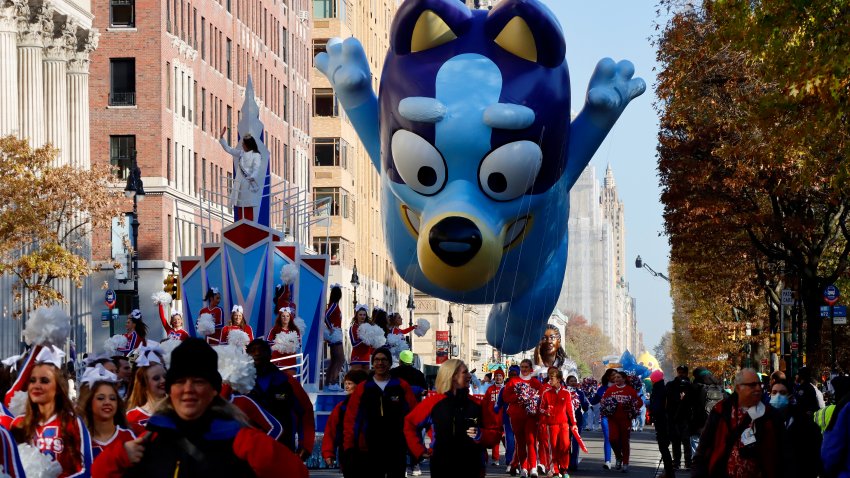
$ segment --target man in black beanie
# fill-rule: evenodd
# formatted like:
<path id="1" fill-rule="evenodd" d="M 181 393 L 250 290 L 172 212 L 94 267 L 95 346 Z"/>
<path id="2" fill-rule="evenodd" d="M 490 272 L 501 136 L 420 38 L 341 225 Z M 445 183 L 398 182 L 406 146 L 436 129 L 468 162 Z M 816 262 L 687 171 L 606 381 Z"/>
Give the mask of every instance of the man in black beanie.
<path id="1" fill-rule="evenodd" d="M 219 396 L 222 384 L 216 352 L 203 339 L 191 338 L 181 343 L 171 354 L 171 365 L 166 374 L 166 385 L 169 395 L 165 403 L 147 423 L 148 433 L 119 447 L 107 448 L 94 463 L 91 476 L 158 477 L 177 477 L 231 478 L 244 476 L 271 477 L 280 476 L 280 470 L 286 470 L 289 476 L 308 477 L 307 469 L 294 453 L 262 432 L 247 425 L 239 410 Z"/>

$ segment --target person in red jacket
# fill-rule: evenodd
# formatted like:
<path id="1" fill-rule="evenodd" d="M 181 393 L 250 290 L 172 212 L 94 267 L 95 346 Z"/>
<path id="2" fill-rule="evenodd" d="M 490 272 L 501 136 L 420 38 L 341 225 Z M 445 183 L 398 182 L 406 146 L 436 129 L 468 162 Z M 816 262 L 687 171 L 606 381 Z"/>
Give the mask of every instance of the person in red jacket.
<path id="1" fill-rule="evenodd" d="M 234 305 L 232 311 L 229 325 L 225 326 L 221 331 L 220 344 L 224 345 L 227 344 L 228 336 L 231 331 L 238 330 L 245 332 L 248 336 L 248 341 L 250 342 L 254 339 L 252 327 L 245 322 L 244 313 L 244 308 L 240 305 Z"/>
<path id="2" fill-rule="evenodd" d="M 340 391 L 339 382 L 339 373 L 345 361 L 344 354 L 343 337 L 341 329 L 342 325 L 342 316 L 339 304 L 342 296 L 340 284 L 333 284 L 330 289 L 329 300 L 324 318 L 326 330 L 325 340 L 328 344 L 330 348 L 330 361 L 325 376 L 325 387 L 326 391 L 336 392 Z"/>
<path id="3" fill-rule="evenodd" d="M 436 378 L 436 394 L 425 399 L 405 417 L 404 428 L 406 441 L 412 455 L 418 459 L 429 458 L 431 465 L 431 476 L 437 478 L 463 476 L 479 477 L 485 475 L 487 460 L 486 449 L 497 444 L 501 436 L 501 423 L 497 415 L 484 413 L 480 401 L 468 393 L 471 376 L 464 362 L 457 359 L 449 359 L 441 365 Z M 432 449 L 426 449 L 422 440 L 421 429 L 433 428 Z"/>
<path id="4" fill-rule="evenodd" d="M 536 396 L 539 401 L 539 394 L 544 386 L 534 377 L 532 361 L 528 359 L 523 359 L 520 365 L 520 375 L 509 380 L 503 393 L 503 401 L 508 404 L 507 412 L 511 422 L 511 426 L 516 439 L 516 446 L 514 455 L 511 465 L 511 474 L 515 476 L 516 469 L 521 467 L 521 474 L 534 477 L 538 476 L 537 463 L 537 457 L 538 411 L 539 403 L 532 404 Z"/>
<path id="5" fill-rule="evenodd" d="M 347 373 L 344 378 L 344 390 L 347 395 L 344 400 L 336 405 L 331 413 L 326 424 L 322 445 L 322 456 L 328 467 L 332 467 L 338 456 L 342 458 L 342 446 L 344 418 L 350 397 L 358 385 L 368 379 L 368 375 L 365 371 L 359 370 L 352 370 Z M 346 478 L 353 475 L 350 471 L 346 469 L 345 465 L 340 459 L 339 466 L 341 471 Z"/>
<path id="6" fill-rule="evenodd" d="M 499 395 L 502 391 L 504 387 L 504 370 L 498 369 L 493 372 L 493 383 L 486 391 L 481 405 L 485 416 L 485 420 L 502 423 L 502 413 L 495 410 Z M 492 455 L 493 465 L 498 465 L 500 457 L 499 441 L 492 448 Z M 500 441 L 503 440 L 504 431 L 503 424 L 500 433 Z M 511 457 L 506 456 L 506 460 L 510 463 Z"/>
<path id="7" fill-rule="evenodd" d="M 379 347 L 372 355 L 373 376 L 356 387 L 349 400 L 344 419 L 343 451 L 346 467 L 351 467 L 354 476 L 366 478 L 403 478 L 405 474 L 407 451 L 403 430 L 405 417 L 418 403 L 412 389 L 404 380 L 391 377 L 389 372 L 392 361 L 392 355 L 389 349 Z"/>
<path id="8" fill-rule="evenodd" d="M 360 326 L 369 321 L 368 308 L 365 304 L 359 304 L 356 308 L 355 317 L 349 331 L 349 338 L 352 348 L 349 361 L 350 369 L 355 369 L 368 370 L 370 361 L 373 351 L 372 347 L 365 343 L 361 340 L 358 331 Z"/>
<path id="9" fill-rule="evenodd" d="M 570 436 L 578 431 L 572 403 L 572 394 L 562 385 L 563 377 L 563 372 L 559 369 L 553 367 L 549 372 L 549 387 L 541 394 L 540 413 L 540 423 L 541 461 L 548 470 L 555 475 L 567 474 L 570 460 Z"/>
<path id="10" fill-rule="evenodd" d="M 171 477 L 175 478 L 225 476 L 279 477 L 283 469 L 287 477 L 308 478 L 307 469 L 298 457 L 283 445 L 237 419 L 240 415 L 236 408 L 219 396 L 222 380 L 217 368 L 217 355 L 204 340 L 192 338 L 185 341 L 172 352 L 167 378 L 169 401 L 147 424 L 148 433 L 135 440 L 125 443 L 123 447 L 106 449 L 95 461 L 92 472 L 94 478 L 130 477 Z"/>
<path id="11" fill-rule="evenodd" d="M 217 345 L 220 341 L 221 331 L 224 326 L 223 310 L 220 306 L 221 299 L 221 295 L 218 289 L 214 287 L 208 290 L 204 300 L 208 304 L 198 312 L 198 317 L 206 313 L 207 313 L 213 316 L 215 327 L 215 332 L 212 334 L 206 337 L 207 342 L 213 345 Z"/>
<path id="12" fill-rule="evenodd" d="M 629 468 L 631 420 L 635 417 L 641 407 L 639 398 L 634 388 L 626 384 L 626 376 L 624 372 L 618 372 L 613 375 L 614 385 L 608 388 L 603 396 L 601 403 L 601 413 L 608 418 L 609 428 L 609 437 L 614 454 L 617 461 L 616 469 L 626 472 Z"/>

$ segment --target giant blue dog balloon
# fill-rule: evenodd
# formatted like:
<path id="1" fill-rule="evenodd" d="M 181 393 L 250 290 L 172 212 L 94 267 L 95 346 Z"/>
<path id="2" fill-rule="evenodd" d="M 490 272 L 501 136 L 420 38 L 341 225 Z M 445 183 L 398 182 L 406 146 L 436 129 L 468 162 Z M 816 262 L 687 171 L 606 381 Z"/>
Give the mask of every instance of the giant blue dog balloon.
<path id="1" fill-rule="evenodd" d="M 492 10 L 469 10 L 460 0 L 405 0 L 401 5 L 394 20 L 378 97 L 372 90 L 370 69 L 362 45 L 355 39 L 332 39 L 316 59 L 316 66 L 329 80 L 381 176 L 385 233 L 391 257 L 399 273 L 418 290 L 454 302 L 494 304 L 487 325 L 487 341 L 507 354 L 516 353 L 536 344 L 560 294 L 567 257 L 568 192 L 628 103 L 646 90 L 644 80 L 633 78 L 634 66 L 627 61 L 600 60 L 591 78 L 585 107 L 570 124 L 570 85 L 563 31 L 551 12 L 537 0 L 504 0 Z"/>

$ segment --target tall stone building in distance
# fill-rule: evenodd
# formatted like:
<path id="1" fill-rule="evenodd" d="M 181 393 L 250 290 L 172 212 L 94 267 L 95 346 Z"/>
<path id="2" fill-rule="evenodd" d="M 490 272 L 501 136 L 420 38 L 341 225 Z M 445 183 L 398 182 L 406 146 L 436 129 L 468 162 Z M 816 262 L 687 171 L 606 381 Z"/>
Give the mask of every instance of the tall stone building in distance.
<path id="1" fill-rule="evenodd" d="M 583 172 L 570 192 L 569 235 L 568 261 L 563 286 L 557 307 L 567 316 L 579 314 L 585 317 L 590 324 L 599 326 L 603 333 L 610 338 L 616 353 L 627 350 L 638 353 L 640 346 L 636 318 L 636 300 L 629 295 L 629 286 L 625 278 L 625 233 L 624 206 L 618 197 L 612 167 L 608 166 L 601 187 L 594 167 L 590 165 Z"/>
<path id="2" fill-rule="evenodd" d="M 0 0 L 0 136 L 14 134 L 29 141 L 33 149 L 49 143 L 58 149 L 58 164 L 87 169 L 91 164 L 89 144 L 89 82 L 90 60 L 98 45 L 99 35 L 89 0 Z M 92 324 L 91 303 L 91 280 L 84 280 L 81 289 L 66 281 L 53 284 L 70 303 L 65 307 L 72 317 L 71 337 L 79 348 L 89 343 Z M 18 305 L 13 302 L 13 276 L 0 276 L 0 355 L 7 356 L 20 353 L 21 332 L 24 321 L 12 317 Z M 89 241 L 85 239 L 82 254 L 89 255 Z"/>
<path id="3" fill-rule="evenodd" d="M 292 193 L 299 190 L 309 197 L 311 145 L 311 91 L 310 84 L 311 0 L 167 0 L 152 3 L 125 0 L 94 3 L 95 24 L 103 33 L 91 66 L 90 98 L 91 108 L 91 140 L 93 160 L 114 165 L 122 182 L 136 164 L 140 168 L 147 199 L 138 206 L 138 239 L 141 309 L 147 322 L 153 326 L 152 338 L 159 337 L 157 310 L 149 297 L 163 288 L 163 281 L 178 256 L 199 254 L 201 244 L 220 240 L 220 230 L 233 219 L 228 199 L 234 161 L 218 144 L 220 131 L 226 127 L 225 139 L 233 146 L 238 141 L 236 127 L 241 115 L 247 81 L 251 76 L 265 131 L 263 139 L 270 152 L 272 194 L 284 187 Z M 132 236 L 128 221 L 123 228 L 116 222 L 111 231 L 103 231 L 94 258 L 104 264 L 128 263 L 124 241 Z M 98 276 L 117 292 L 118 309 L 123 317 L 132 308 L 133 282 L 120 282 L 111 269 Z M 309 235 L 290 230 L 291 225 L 273 216 L 271 225 L 310 244 Z M 103 294 L 99 290 L 90 299 L 101 310 Z M 132 201 L 127 201 L 126 212 L 132 212 Z M 122 332 L 123 320 L 115 330 Z"/>

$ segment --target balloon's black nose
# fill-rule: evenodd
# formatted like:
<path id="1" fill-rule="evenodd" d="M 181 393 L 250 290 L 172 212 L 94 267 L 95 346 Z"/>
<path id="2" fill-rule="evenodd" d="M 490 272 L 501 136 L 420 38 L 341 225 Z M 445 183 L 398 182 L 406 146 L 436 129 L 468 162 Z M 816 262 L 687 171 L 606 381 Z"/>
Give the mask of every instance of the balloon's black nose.
<path id="1" fill-rule="evenodd" d="M 478 227 L 468 218 L 454 216 L 445 218 L 432 227 L 429 234 L 429 244 L 435 255 L 448 265 L 455 267 L 459 267 L 469 262 L 475 256 L 482 246 L 482 235 Z"/>

